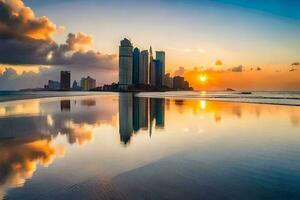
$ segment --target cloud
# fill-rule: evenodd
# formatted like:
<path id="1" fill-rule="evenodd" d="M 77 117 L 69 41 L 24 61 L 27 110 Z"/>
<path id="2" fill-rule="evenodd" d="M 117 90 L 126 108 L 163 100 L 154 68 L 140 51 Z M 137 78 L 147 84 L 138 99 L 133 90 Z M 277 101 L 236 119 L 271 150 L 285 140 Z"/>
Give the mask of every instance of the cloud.
<path id="1" fill-rule="evenodd" d="M 263 69 L 259 67 L 258 68 L 257 66 L 256 71 L 261 71 Z"/>
<path id="2" fill-rule="evenodd" d="M 51 40 L 52 37 L 56 30 L 56 25 L 50 21 L 47 17 L 36 18 L 34 13 L 31 8 L 25 6 L 22 0 L 0 0 L 0 35 L 5 35 L 8 37 L 21 37 L 26 36 L 34 39 Z"/>
<path id="3" fill-rule="evenodd" d="M 83 51 L 91 48 L 92 40 L 93 40 L 91 36 L 83 33 L 79 33 L 75 34 L 70 33 L 68 36 L 68 40 L 67 38 L 66 43 L 69 48 L 69 50 L 79 51 Z"/>
<path id="4" fill-rule="evenodd" d="M 93 38 L 91 36 L 84 33 L 70 33 L 67 38 L 65 44 L 58 45 L 53 39 L 53 35 L 62 31 L 63 27 L 58 27 L 46 17 L 36 18 L 31 8 L 25 6 L 22 0 L 0 0 L 0 63 L 5 64 L 18 64 L 53 65 L 64 65 L 78 67 L 85 69 L 88 67 L 93 68 L 109 70 L 116 70 L 116 55 L 108 55 L 95 51 L 91 50 Z"/>
<path id="5" fill-rule="evenodd" d="M 173 75 L 174 76 L 184 76 L 184 74 L 186 71 L 184 67 L 179 67 L 179 69 L 174 72 Z"/>
<path id="6" fill-rule="evenodd" d="M 220 60 L 216 60 L 215 63 L 216 66 L 219 66 L 223 65 L 223 62 Z"/>
<path id="7" fill-rule="evenodd" d="M 242 72 L 243 71 L 243 67 L 244 66 L 240 65 L 239 66 L 231 68 L 230 71 L 235 72 Z"/>
<path id="8" fill-rule="evenodd" d="M 298 70 L 297 69 L 290 69 L 289 72 L 293 72 Z"/>
<path id="9" fill-rule="evenodd" d="M 300 66 L 300 63 L 299 62 L 295 62 L 290 65 L 292 66 Z"/>

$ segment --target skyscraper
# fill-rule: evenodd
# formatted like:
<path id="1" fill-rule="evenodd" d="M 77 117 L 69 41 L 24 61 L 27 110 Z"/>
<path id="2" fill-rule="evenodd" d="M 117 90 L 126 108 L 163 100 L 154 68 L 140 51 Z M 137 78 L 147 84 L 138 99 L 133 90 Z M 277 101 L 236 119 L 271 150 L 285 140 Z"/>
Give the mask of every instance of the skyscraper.
<path id="1" fill-rule="evenodd" d="M 140 55 L 140 50 L 138 48 L 134 48 L 133 55 L 133 84 L 138 84 L 139 82 L 139 69 L 140 67 L 139 68 L 140 61 L 139 63 Z"/>
<path id="2" fill-rule="evenodd" d="M 165 52 L 163 51 L 156 51 L 156 60 L 159 60 L 161 62 L 162 68 L 162 85 L 166 85 L 165 76 Z"/>
<path id="3" fill-rule="evenodd" d="M 141 51 L 140 55 L 139 74 L 139 83 L 142 84 L 148 84 L 149 82 L 149 55 L 148 50 L 143 50 L 145 51 Z"/>
<path id="4" fill-rule="evenodd" d="M 149 81 L 151 86 L 156 86 L 156 60 L 152 59 L 150 62 L 150 79 Z"/>
<path id="5" fill-rule="evenodd" d="M 70 71 L 61 71 L 60 76 L 60 89 L 63 90 L 70 90 L 71 79 L 71 75 Z"/>
<path id="6" fill-rule="evenodd" d="M 158 87 L 162 87 L 163 74 L 162 71 L 162 64 L 160 60 L 155 60 L 155 85 Z"/>
<path id="7" fill-rule="evenodd" d="M 153 58 L 152 48 L 150 45 L 150 64 L 149 69 L 150 67 L 150 73 L 149 82 L 151 86 L 155 86 L 156 84 L 156 79 L 155 64 L 155 60 Z"/>
<path id="8" fill-rule="evenodd" d="M 131 43 L 128 39 L 124 38 L 125 39 L 120 42 L 119 51 L 119 81 L 120 89 L 128 89 L 128 87 L 130 84 L 131 86 L 133 82 L 132 78 L 133 70 L 133 47 Z"/>

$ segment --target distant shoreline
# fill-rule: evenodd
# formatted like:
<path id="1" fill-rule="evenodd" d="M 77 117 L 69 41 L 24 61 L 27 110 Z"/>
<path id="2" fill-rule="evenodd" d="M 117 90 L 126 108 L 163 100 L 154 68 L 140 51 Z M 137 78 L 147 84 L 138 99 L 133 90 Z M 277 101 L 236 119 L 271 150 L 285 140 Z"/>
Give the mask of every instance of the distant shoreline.
<path id="1" fill-rule="evenodd" d="M 72 92 L 61 91 L 53 92 L 41 91 L 31 92 L 9 91 L 0 91 L 0 103 L 4 103 L 8 102 L 35 99 L 53 98 L 76 97 L 92 96 L 103 95 L 117 95 L 121 93 L 136 93 L 138 98 L 139 97 L 178 99 L 186 100 L 213 101 L 232 102 L 239 103 L 262 104 L 276 105 L 291 106 L 300 106 L 300 92 L 291 92 L 288 97 L 287 95 L 289 92 L 254 92 L 250 94 L 245 94 L 241 92 L 215 91 L 208 91 L 203 97 L 203 93 L 200 91 L 177 91 L 155 92 L 119 92 L 97 91 L 92 91 L 80 92 L 76 91 Z M 219 92 L 224 92 L 221 94 L 217 93 Z"/>

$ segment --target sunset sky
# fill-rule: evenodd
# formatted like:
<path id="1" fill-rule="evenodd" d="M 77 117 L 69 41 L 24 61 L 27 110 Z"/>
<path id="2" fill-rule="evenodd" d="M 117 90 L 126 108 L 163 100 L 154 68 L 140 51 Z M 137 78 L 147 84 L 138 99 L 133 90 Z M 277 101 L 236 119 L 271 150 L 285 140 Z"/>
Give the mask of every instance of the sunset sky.
<path id="1" fill-rule="evenodd" d="M 166 54 L 166 71 L 174 75 L 184 75 L 196 89 L 224 89 L 229 88 L 259 90 L 300 90 L 300 1 L 296 0 L 166 0 L 139 1 L 135 0 L 53 0 L 49 1 L 31 0 L 0 0 L 0 89 L 18 89 L 26 87 L 37 87 L 47 83 L 48 79 L 59 79 L 58 71 L 62 69 L 68 69 L 72 71 L 73 79 L 78 79 L 83 76 L 91 75 L 96 78 L 99 85 L 117 80 L 119 41 L 124 37 L 128 37 L 139 49 L 148 49 L 151 44 L 154 50 L 164 50 Z"/>

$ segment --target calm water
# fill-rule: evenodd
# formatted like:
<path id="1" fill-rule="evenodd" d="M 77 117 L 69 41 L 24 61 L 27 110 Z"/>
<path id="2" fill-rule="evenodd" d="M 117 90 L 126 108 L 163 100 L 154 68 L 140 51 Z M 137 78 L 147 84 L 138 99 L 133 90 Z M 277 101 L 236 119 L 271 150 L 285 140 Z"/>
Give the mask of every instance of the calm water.
<path id="1" fill-rule="evenodd" d="M 300 107 L 199 100 L 184 100 L 177 96 L 170 99 L 139 98 L 129 94 L 108 94 L 95 96 L 75 97 L 49 98 L 0 103 L 0 199 L 152 199 L 300 199 Z"/>

